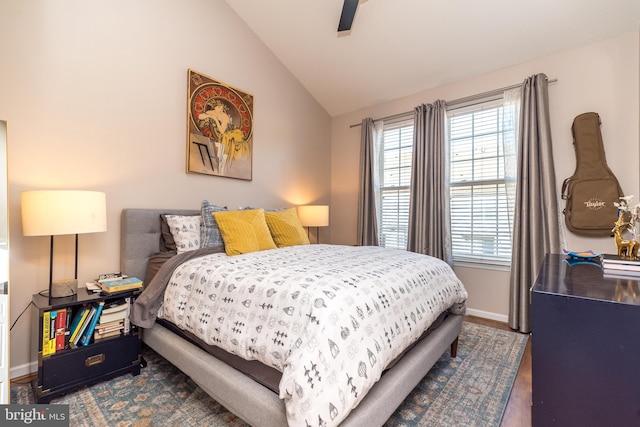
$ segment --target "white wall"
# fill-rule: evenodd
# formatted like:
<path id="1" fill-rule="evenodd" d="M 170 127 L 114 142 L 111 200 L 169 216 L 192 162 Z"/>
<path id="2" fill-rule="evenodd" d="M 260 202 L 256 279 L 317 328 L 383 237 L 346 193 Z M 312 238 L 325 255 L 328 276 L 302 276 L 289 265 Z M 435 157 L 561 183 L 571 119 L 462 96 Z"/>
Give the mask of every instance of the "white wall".
<path id="1" fill-rule="evenodd" d="M 409 111 L 421 103 L 429 103 L 438 99 L 452 100 L 520 83 L 528 76 L 543 72 L 550 78 L 559 80 L 549 86 L 552 133 L 558 194 L 563 180 L 571 175 L 575 167 L 575 157 L 570 129 L 574 117 L 584 112 L 594 111 L 599 113 L 602 121 L 602 131 L 608 163 L 618 178 L 625 193 L 636 195 L 635 202 L 640 202 L 639 162 L 640 158 L 639 139 L 640 92 L 639 87 L 640 32 L 634 31 L 611 39 L 556 54 L 454 84 L 437 88 L 358 111 L 332 118 L 332 196 L 331 243 L 355 244 L 356 240 L 356 226 L 360 141 L 360 127 L 349 127 L 367 117 L 378 118 Z M 507 320 L 509 272 L 456 267 L 456 271 L 470 293 L 468 304 L 471 312 L 498 319 Z M 616 247 L 612 238 L 588 238 L 566 233 L 567 248 L 575 250 L 591 249 L 602 252 L 613 252 Z M 565 204 L 559 199 L 561 209 Z"/>
<path id="2" fill-rule="evenodd" d="M 0 0 L 0 38 L 3 42 L 0 64 L 0 119 L 7 121 L 8 139 L 10 234 L 11 243 L 10 316 L 12 323 L 29 302 L 32 294 L 48 287 L 48 237 L 22 237 L 19 200 L 21 190 L 57 188 L 99 190 L 107 193 L 108 233 L 80 235 L 79 282 L 93 279 L 101 272 L 118 271 L 120 212 L 125 207 L 198 208 L 203 198 L 233 208 L 243 205 L 274 207 L 308 203 L 329 203 L 330 186 L 330 117 L 223 0 L 120 0 L 97 2 L 78 0 Z M 247 181 L 185 173 L 187 78 L 188 67 L 254 95 L 253 181 Z M 18 322 L 11 334 L 12 377 L 26 373 L 29 361 L 30 324 L 34 309 L 30 309 Z M 54 279 L 72 275 L 72 261 L 66 258 L 68 268 L 54 268 Z M 56 251 L 68 254 L 72 247 L 70 239 L 56 239 Z"/>

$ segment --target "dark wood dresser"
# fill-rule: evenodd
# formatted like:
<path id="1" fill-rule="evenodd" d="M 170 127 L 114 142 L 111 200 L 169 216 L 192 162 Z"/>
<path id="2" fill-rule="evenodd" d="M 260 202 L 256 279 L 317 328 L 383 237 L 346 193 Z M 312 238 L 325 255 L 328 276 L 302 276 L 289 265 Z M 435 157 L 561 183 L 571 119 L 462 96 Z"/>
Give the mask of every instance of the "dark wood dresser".
<path id="1" fill-rule="evenodd" d="M 531 322 L 532 334 L 532 423 L 534 427 L 553 426 L 640 426 L 640 278 L 620 279 L 604 277 L 598 265 L 580 264 L 569 266 L 564 255 L 548 254 L 545 259 L 532 290 Z"/>

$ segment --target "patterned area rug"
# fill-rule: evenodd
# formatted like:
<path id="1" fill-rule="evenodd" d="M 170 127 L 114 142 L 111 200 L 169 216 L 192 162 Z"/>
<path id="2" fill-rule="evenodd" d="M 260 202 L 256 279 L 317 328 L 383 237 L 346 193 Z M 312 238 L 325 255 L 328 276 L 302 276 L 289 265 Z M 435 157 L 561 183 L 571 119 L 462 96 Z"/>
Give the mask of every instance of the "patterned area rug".
<path id="1" fill-rule="evenodd" d="M 458 348 L 458 357 L 453 359 L 446 353 L 386 423 L 385 427 L 398 426 L 414 427 L 433 426 L 499 426 L 503 415 L 527 339 L 526 335 L 464 322 Z M 126 375 L 85 388 L 53 400 L 51 404 L 70 404 L 70 426 L 104 427 L 147 426 L 225 426 L 238 427 L 247 425 L 213 400 L 185 375 L 145 345 L 142 352 L 149 365 L 137 376 Z M 32 389 L 29 385 L 11 387 L 11 403 L 28 404 L 34 401 Z"/>

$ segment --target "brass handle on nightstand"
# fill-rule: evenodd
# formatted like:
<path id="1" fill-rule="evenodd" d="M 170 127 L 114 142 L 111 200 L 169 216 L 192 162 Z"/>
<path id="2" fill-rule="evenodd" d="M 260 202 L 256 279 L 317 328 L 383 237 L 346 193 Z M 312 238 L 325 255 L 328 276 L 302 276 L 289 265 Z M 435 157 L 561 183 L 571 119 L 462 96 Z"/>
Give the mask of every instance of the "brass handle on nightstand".
<path id="1" fill-rule="evenodd" d="M 99 364 L 103 362 L 104 362 L 105 358 L 106 358 L 104 354 L 100 354 L 92 356 L 91 356 L 86 359 L 85 362 L 86 367 L 91 367 Z"/>

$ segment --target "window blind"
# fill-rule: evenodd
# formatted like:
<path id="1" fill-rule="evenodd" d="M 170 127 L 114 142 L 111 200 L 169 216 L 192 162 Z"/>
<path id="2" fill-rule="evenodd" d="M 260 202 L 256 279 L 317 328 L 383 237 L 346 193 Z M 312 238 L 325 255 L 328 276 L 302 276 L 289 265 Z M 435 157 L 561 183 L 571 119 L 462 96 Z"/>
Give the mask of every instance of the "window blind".
<path id="1" fill-rule="evenodd" d="M 413 119 L 405 119 L 391 123 L 383 125 L 383 135 L 381 147 L 381 158 L 379 199 L 380 203 L 379 222 L 379 244 L 382 246 L 402 249 L 406 249 L 408 228 L 413 140 Z"/>
<path id="2" fill-rule="evenodd" d="M 509 204 L 513 202 L 505 175 L 505 156 L 504 143 L 514 137 L 513 120 L 505 120 L 505 115 L 510 113 L 504 109 L 501 99 L 448 112 L 450 157 L 450 204 L 452 249 L 454 261 L 487 262 L 497 264 L 509 264 L 511 257 L 511 236 L 512 230 Z"/>

